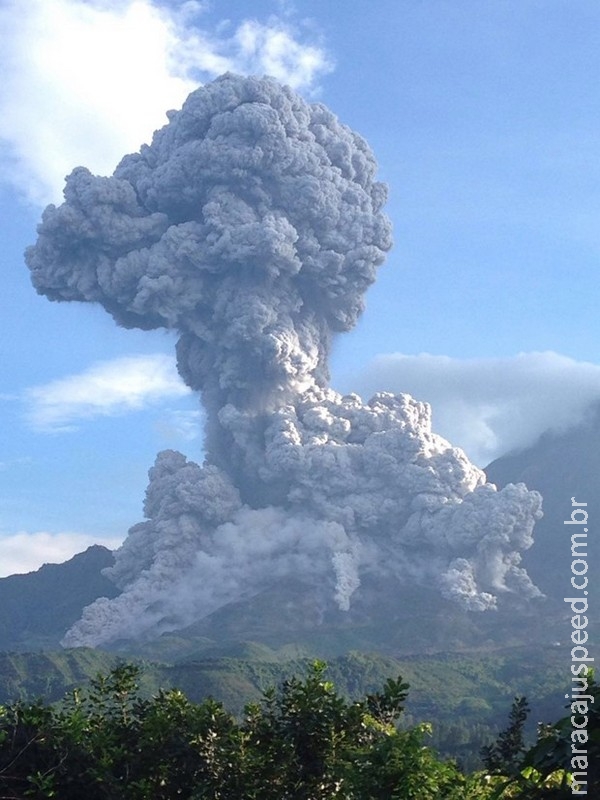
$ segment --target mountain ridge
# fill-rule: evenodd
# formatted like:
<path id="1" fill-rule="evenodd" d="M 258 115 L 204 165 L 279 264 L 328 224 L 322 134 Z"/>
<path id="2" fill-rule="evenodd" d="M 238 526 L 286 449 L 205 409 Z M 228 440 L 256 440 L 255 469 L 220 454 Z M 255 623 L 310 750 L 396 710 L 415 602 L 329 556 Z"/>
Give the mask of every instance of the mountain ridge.
<path id="1" fill-rule="evenodd" d="M 97 598 L 103 596 L 114 597 L 119 594 L 118 588 L 102 575 L 102 569 L 111 565 L 115 561 L 111 551 L 99 545 L 94 545 L 61 564 L 46 564 L 34 572 L 13 575 L 0 579 L 0 650 L 32 650 L 57 648 L 65 632 L 80 616 L 83 608 Z"/>

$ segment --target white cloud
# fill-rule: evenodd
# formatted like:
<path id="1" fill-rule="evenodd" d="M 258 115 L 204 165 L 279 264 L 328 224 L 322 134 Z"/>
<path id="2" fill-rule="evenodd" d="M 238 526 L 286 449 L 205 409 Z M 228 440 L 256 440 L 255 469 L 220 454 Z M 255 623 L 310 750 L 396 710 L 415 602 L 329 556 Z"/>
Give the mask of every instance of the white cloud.
<path id="1" fill-rule="evenodd" d="M 88 3 L 81 0 L 5 0 L 0 9 L 0 134 L 3 175 L 35 203 L 60 202 L 65 176 L 78 164 L 101 174 L 111 173 L 121 157 L 149 140 L 154 130 L 166 123 L 165 111 L 179 107 L 189 92 L 200 83 L 228 70 L 245 73 L 267 72 L 297 88 L 310 88 L 319 75 L 331 69 L 331 63 L 321 46 L 302 42 L 300 33 L 276 17 L 264 24 L 254 20 L 243 21 L 236 27 L 227 22 L 214 33 L 197 26 L 204 7 L 199 2 L 187 2 L 168 7 L 146 0 L 96 0 Z"/>
<path id="2" fill-rule="evenodd" d="M 29 463 L 33 462 L 31 457 L 22 457 L 18 458 L 14 458 L 7 461 L 0 461 L 0 471 L 4 471 L 14 467 L 31 464 Z"/>
<path id="3" fill-rule="evenodd" d="M 364 371 L 348 380 L 345 387 L 369 396 L 378 391 L 406 392 L 432 405 L 434 429 L 455 445 L 462 447 L 474 462 L 483 465 L 508 451 L 531 445 L 546 429 L 565 430 L 581 421 L 592 405 L 600 401 L 600 365 L 578 361 L 553 352 L 532 352 L 504 358 L 485 358 L 465 360 L 427 354 L 407 355 L 397 353 L 377 356 Z"/>
<path id="4" fill-rule="evenodd" d="M 272 19 L 269 24 L 264 25 L 253 20 L 243 22 L 236 31 L 231 43 L 233 49 L 239 50 L 234 60 L 243 65 L 243 71 L 252 74 L 267 74 L 297 89 L 311 86 L 317 75 L 324 71 L 329 71 L 332 65 L 321 48 L 302 44 L 296 41 L 292 32 L 280 21 Z"/>
<path id="5" fill-rule="evenodd" d="M 122 542 L 122 538 L 110 537 L 99 539 L 87 534 L 66 532 L 55 533 L 43 532 L 29 533 L 25 532 L 0 536 L 0 578 L 10 575 L 26 573 L 36 570 L 44 564 L 49 563 L 61 563 L 94 544 L 100 544 L 110 549 L 116 549 Z"/>
<path id="6" fill-rule="evenodd" d="M 186 410 L 176 409 L 170 411 L 155 423 L 156 430 L 163 440 L 172 443 L 193 441 L 201 436 L 203 428 L 204 415 L 202 409 L 192 410 Z"/>
<path id="7" fill-rule="evenodd" d="M 45 431 L 66 431 L 75 429 L 75 423 L 81 420 L 101 416 L 108 416 L 141 409 L 154 402 L 182 396 L 191 393 L 178 375 L 173 358 L 162 354 L 124 357 L 95 364 L 82 373 L 65 377 L 40 386 L 32 387 L 26 390 L 27 420 L 34 429 Z"/>

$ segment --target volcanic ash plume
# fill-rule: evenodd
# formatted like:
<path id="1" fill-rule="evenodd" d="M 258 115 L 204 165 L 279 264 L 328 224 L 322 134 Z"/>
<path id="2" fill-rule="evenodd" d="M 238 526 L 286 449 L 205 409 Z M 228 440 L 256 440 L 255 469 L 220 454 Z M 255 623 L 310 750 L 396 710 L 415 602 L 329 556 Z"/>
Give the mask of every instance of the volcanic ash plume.
<path id="1" fill-rule="evenodd" d="M 377 395 L 366 405 L 355 395 L 342 397 L 328 388 L 327 361 L 332 335 L 352 328 L 363 309 L 363 297 L 391 245 L 390 224 L 381 211 L 386 188 L 375 180 L 375 161 L 366 143 L 320 104 L 311 105 L 272 80 L 227 75 L 191 94 L 185 104 L 138 154 L 125 156 L 112 177 L 100 178 L 79 167 L 67 179 L 64 204 L 46 208 L 36 244 L 25 254 L 37 290 L 52 299 L 98 302 L 124 327 L 176 329 L 178 370 L 188 385 L 201 392 L 208 418 L 205 463 L 202 467 L 171 451 L 159 455 L 150 475 L 143 522 L 133 527 L 108 574 L 123 591 L 119 598 L 92 603 L 64 640 L 68 644 L 96 644 L 178 628 L 234 600 L 254 595 L 274 582 L 293 575 L 347 609 L 364 573 L 395 575 L 399 581 L 428 581 L 470 609 L 493 608 L 499 593 L 539 594 L 519 565 L 520 551 L 530 546 L 541 499 L 521 485 L 497 492 L 459 450 L 431 432 L 428 407 L 405 395 Z"/>

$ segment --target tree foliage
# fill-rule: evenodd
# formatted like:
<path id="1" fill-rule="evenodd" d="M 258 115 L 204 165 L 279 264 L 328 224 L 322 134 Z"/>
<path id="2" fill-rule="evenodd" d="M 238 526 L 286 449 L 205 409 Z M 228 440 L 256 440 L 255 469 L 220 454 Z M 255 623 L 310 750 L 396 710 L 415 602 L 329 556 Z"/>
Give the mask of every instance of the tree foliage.
<path id="1" fill-rule="evenodd" d="M 150 699 L 141 699 L 137 690 L 139 668 L 125 664 L 94 680 L 88 691 L 75 691 L 58 707 L 20 701 L 0 709 L 0 798 L 59 798 L 63 800 L 127 800 L 182 798 L 193 800 L 327 800 L 336 798 L 422 800 L 466 798 L 466 782 L 452 763 L 440 761 L 424 743 L 426 725 L 400 732 L 395 725 L 402 712 L 408 686 L 400 680 L 388 680 L 382 691 L 355 701 L 346 701 L 324 677 L 325 665 L 316 661 L 304 680 L 293 678 L 266 692 L 261 702 L 249 705 L 239 722 L 214 700 L 192 703 L 178 690 L 162 691 Z"/>
<path id="2" fill-rule="evenodd" d="M 498 775 L 493 784 L 495 788 L 490 800 L 499 800 L 503 798 L 518 798 L 522 800 L 568 800 L 577 794 L 595 798 L 600 796 L 600 685 L 594 680 L 593 672 L 589 671 L 586 681 L 586 691 L 571 696 L 571 701 L 584 697 L 586 710 L 585 714 L 581 713 L 577 702 L 574 708 L 569 702 L 567 715 L 554 724 L 539 724 L 536 743 L 525 752 L 522 746 L 522 728 L 527 712 L 527 705 L 524 698 L 517 698 L 511 712 L 509 727 L 501 733 L 494 745 L 485 749 L 483 755 L 487 768 Z"/>
<path id="3" fill-rule="evenodd" d="M 488 771 L 465 777 L 453 762 L 440 759 L 426 743 L 431 727 L 424 723 L 402 730 L 398 726 L 409 686 L 400 679 L 387 681 L 382 690 L 355 701 L 346 700 L 325 677 L 325 663 L 315 662 L 304 679 L 292 678 L 265 692 L 260 702 L 250 704 L 238 720 L 211 698 L 194 704 L 179 690 L 169 689 L 144 699 L 138 691 L 139 667 L 123 664 L 93 680 L 88 690 L 75 690 L 58 706 L 20 701 L 0 708 L 0 800 L 56 798 L 62 800 L 169 800 L 176 797 L 197 800 L 493 800 L 500 798 L 566 798 L 570 751 L 570 717 L 540 729 L 537 745 L 523 753 L 522 728 L 526 714 L 526 701 L 517 699 L 507 728 L 489 750 Z M 598 757 L 598 718 L 596 709 L 590 715 L 590 761 Z M 592 684 L 590 694 L 598 698 L 598 688 Z"/>
<path id="4" fill-rule="evenodd" d="M 520 761 L 525 751 L 524 727 L 529 711 L 529 705 L 525 697 L 516 697 L 511 708 L 508 727 L 500 733 L 497 740 L 494 744 L 484 746 L 481 751 L 482 761 L 487 770 L 494 773 L 511 775 L 518 773 Z"/>

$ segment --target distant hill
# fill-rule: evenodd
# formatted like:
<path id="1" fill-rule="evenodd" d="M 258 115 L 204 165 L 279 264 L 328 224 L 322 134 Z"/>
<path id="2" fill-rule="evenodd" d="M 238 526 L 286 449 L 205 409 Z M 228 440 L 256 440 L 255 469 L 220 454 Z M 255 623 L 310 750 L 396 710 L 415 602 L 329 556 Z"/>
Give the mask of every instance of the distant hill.
<path id="1" fill-rule="evenodd" d="M 545 602 L 507 603 L 500 611 L 483 613 L 465 611 L 432 591 L 419 587 L 400 587 L 391 579 L 387 582 L 365 580 L 348 612 L 323 608 L 305 586 L 287 581 L 274 586 L 251 599 L 230 604 L 184 629 L 168 633 L 147 642 L 118 641 L 111 649 L 124 653 L 133 653 L 147 659 L 173 661 L 224 656 L 236 652 L 239 643 L 250 640 L 275 649 L 287 648 L 310 653 L 329 659 L 341 656 L 349 651 L 376 652 L 394 657 L 415 656 L 442 652 L 491 651 L 500 647 L 537 643 L 541 646 L 551 645 L 558 636 L 539 624 L 540 616 L 544 614 Z"/>
<path id="2" fill-rule="evenodd" d="M 445 755 L 457 757 L 469 768 L 478 767 L 477 755 L 481 745 L 495 739 L 499 730 L 505 726 L 513 696 L 526 693 L 532 707 L 528 733 L 533 734 L 536 721 L 556 719 L 561 716 L 568 679 L 559 647 L 511 648 L 483 654 L 464 654 L 450 653 L 397 659 L 377 654 L 351 652 L 329 660 L 327 676 L 345 696 L 357 698 L 382 688 L 387 678 L 403 677 L 410 685 L 404 724 L 430 721 L 434 723 L 432 745 Z M 172 665 L 146 662 L 142 664 L 141 692 L 145 697 L 161 688 L 175 687 L 182 690 L 190 700 L 198 702 L 209 696 L 221 701 L 230 712 L 240 715 L 246 703 L 260 699 L 263 691 L 293 676 L 304 677 L 311 659 L 308 653 L 291 655 L 288 649 L 276 651 L 256 643 L 246 642 L 238 646 L 236 655 L 187 661 Z M 86 684 L 101 671 L 104 675 L 118 660 L 116 656 L 102 651 L 83 648 L 58 652 L 0 654 L 0 704 L 20 699 L 58 700 L 68 691 Z"/>
<path id="3" fill-rule="evenodd" d="M 63 650 L 31 653 L 19 652 L 6 653 L 0 652 L 0 705 L 19 700 L 33 700 L 41 698 L 49 702 L 60 700 L 68 691 L 88 684 L 89 680 L 99 673 L 106 673 L 120 661 L 117 656 L 102 651 L 84 648 L 73 650 Z"/>
<path id="4" fill-rule="evenodd" d="M 524 554 L 523 562 L 532 578 L 551 599 L 563 605 L 562 598 L 573 596 L 573 590 L 570 586 L 571 570 L 571 535 L 576 527 L 563 524 L 571 515 L 571 498 L 588 503 L 589 522 L 588 527 L 588 559 L 591 569 L 596 569 L 596 574 L 590 574 L 590 595 L 593 599 L 595 612 L 589 617 L 599 623 L 598 607 L 600 595 L 600 581 L 597 570 L 600 560 L 600 406 L 580 424 L 562 433 L 547 432 L 533 445 L 526 449 L 506 455 L 492 462 L 485 470 L 489 480 L 501 487 L 510 482 L 524 482 L 529 488 L 538 490 L 542 494 L 544 516 L 535 526 L 535 545 Z"/>
<path id="5" fill-rule="evenodd" d="M 0 650 L 32 650 L 56 648 L 67 629 L 79 618 L 84 607 L 100 596 L 114 597 L 120 592 L 110 581 L 101 574 L 101 570 L 113 563 L 112 553 L 108 549 L 95 545 L 62 564 L 48 564 L 31 573 L 14 575 L 0 579 Z"/>

